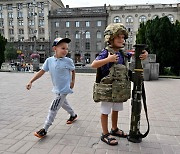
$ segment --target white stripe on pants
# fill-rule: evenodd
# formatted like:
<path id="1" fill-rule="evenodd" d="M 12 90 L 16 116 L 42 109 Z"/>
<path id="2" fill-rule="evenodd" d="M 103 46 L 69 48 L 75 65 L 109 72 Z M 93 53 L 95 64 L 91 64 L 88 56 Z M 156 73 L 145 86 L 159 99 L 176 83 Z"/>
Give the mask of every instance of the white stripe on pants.
<path id="1" fill-rule="evenodd" d="M 57 94 L 55 99 L 53 101 L 50 107 L 47 118 L 46 119 L 44 126 L 44 128 L 46 131 L 46 133 L 48 129 L 53 122 L 55 118 L 58 111 L 61 107 L 68 112 L 71 116 L 75 116 L 75 114 L 73 110 L 67 101 L 66 98 L 67 95 L 65 94 L 60 94 L 62 95 Z"/>

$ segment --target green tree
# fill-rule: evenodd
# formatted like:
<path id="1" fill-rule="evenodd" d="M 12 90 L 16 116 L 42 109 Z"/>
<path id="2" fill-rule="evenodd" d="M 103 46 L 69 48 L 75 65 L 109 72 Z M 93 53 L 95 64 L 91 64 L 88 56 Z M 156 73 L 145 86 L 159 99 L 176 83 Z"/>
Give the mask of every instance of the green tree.
<path id="1" fill-rule="evenodd" d="M 6 46 L 5 55 L 5 59 L 8 60 L 17 59 L 17 57 L 18 55 L 16 50 L 12 44 L 8 44 L 10 45 Z"/>
<path id="2" fill-rule="evenodd" d="M 0 33 L 0 68 L 1 70 L 2 63 L 5 62 L 5 58 L 4 54 L 5 48 L 7 41 Z"/>
<path id="3" fill-rule="evenodd" d="M 177 20 L 174 26 L 174 39 L 173 50 L 174 48 L 173 56 L 172 65 L 172 69 L 173 73 L 180 76 L 180 22 L 178 21 Z"/>
<path id="4" fill-rule="evenodd" d="M 159 18 L 157 17 L 153 20 L 147 22 L 143 27 L 143 29 L 140 28 L 139 30 L 140 34 L 138 32 L 137 37 L 139 42 L 137 43 L 144 43 L 144 42 L 148 45 L 150 52 L 151 53 L 156 54 L 157 58 L 157 62 L 160 63 L 160 74 L 163 74 L 164 72 L 164 68 L 167 67 L 172 67 L 174 59 L 175 53 L 174 55 L 175 51 L 174 45 L 175 39 L 174 34 L 176 33 L 174 29 L 174 24 L 171 23 L 168 17 L 164 16 L 166 17 Z M 180 42 L 177 42 L 177 44 L 180 43 Z"/>

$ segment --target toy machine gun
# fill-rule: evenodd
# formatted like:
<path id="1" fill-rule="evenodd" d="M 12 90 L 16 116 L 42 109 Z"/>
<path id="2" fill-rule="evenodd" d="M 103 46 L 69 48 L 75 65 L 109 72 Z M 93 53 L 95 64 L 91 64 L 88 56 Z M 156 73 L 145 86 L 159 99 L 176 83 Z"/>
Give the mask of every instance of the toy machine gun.
<path id="1" fill-rule="evenodd" d="M 150 127 L 147 113 L 146 98 L 144 85 L 143 78 L 143 70 L 140 58 L 139 57 L 142 53 L 146 46 L 147 45 L 141 44 L 136 44 L 138 45 L 134 45 L 135 49 L 135 68 L 134 70 L 132 79 L 133 83 L 132 98 L 131 103 L 132 107 L 131 114 L 131 120 L 130 131 L 128 136 L 127 139 L 132 142 L 136 143 L 140 143 L 142 140 L 142 138 L 144 138 L 148 135 Z M 140 131 L 140 117 L 142 104 L 141 103 L 141 99 L 143 100 L 143 104 L 145 112 L 148 125 L 148 128 L 145 134 L 141 134 Z"/>

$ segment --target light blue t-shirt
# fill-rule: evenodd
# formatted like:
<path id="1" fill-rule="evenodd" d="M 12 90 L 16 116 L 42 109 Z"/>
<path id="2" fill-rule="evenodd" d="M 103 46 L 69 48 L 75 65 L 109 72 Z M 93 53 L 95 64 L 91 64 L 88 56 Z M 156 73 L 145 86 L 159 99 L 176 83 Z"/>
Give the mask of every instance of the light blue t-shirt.
<path id="1" fill-rule="evenodd" d="M 56 94 L 66 94 L 73 93 L 72 89 L 70 88 L 71 76 L 71 71 L 75 69 L 75 67 L 72 59 L 71 59 L 67 57 L 59 58 L 57 58 L 53 56 L 48 58 L 47 58 L 42 67 L 43 70 L 47 72 L 48 70 L 49 72 L 52 80 L 53 86 L 52 92 Z"/>

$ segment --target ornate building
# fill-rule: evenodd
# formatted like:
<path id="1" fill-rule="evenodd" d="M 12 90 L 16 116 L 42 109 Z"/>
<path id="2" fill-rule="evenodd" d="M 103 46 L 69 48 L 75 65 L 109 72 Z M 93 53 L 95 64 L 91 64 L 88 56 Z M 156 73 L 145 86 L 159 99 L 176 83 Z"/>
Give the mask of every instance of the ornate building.
<path id="1" fill-rule="evenodd" d="M 1 0 L 0 3 L 0 33 L 10 42 L 14 43 L 16 47 L 18 52 L 23 55 L 25 59 L 30 57 L 31 53 L 36 52 L 40 54 L 40 61 L 43 62 L 46 57 L 49 56 L 49 34 L 48 17 L 49 11 L 59 8 L 64 6 L 61 1 L 62 0 L 35 0 L 31 1 L 27 0 Z"/>
<path id="2" fill-rule="evenodd" d="M 107 10 L 109 14 L 108 23 L 117 22 L 123 23 L 126 27 L 129 32 L 129 37 L 127 41 L 126 42 L 126 48 L 130 50 L 135 43 L 136 38 L 136 34 L 138 30 L 139 26 L 141 22 L 145 22 L 148 20 L 153 19 L 157 16 L 159 17 L 168 16 L 171 22 L 173 23 L 177 20 L 180 20 L 180 4 L 147 4 L 145 5 L 134 5 L 114 6 L 107 6 Z"/>
<path id="3" fill-rule="evenodd" d="M 71 58 L 73 59 L 75 63 L 81 62 L 85 63 L 89 63 L 93 60 L 95 59 L 96 55 L 97 54 L 101 51 L 104 46 L 104 37 L 103 39 L 104 30 L 107 24 L 107 19 L 108 15 L 106 12 L 106 6 L 96 7 L 91 7 L 73 8 L 69 8 L 69 6 L 66 6 L 66 8 L 62 8 L 58 9 L 55 11 L 51 11 L 49 17 L 49 25 L 51 28 L 51 32 L 50 36 L 51 38 L 51 42 L 57 37 L 67 37 L 71 38 L 72 41 L 69 46 L 70 54 Z"/>

